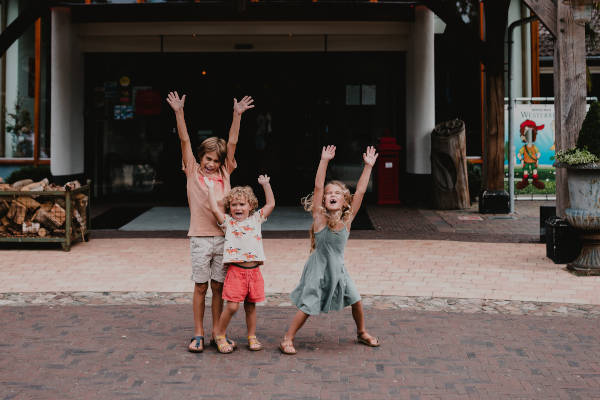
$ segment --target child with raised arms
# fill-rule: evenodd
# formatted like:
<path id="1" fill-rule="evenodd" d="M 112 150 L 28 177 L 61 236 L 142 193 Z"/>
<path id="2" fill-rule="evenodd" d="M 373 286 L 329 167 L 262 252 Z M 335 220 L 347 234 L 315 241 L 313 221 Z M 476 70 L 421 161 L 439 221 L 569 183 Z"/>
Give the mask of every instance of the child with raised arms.
<path id="1" fill-rule="evenodd" d="M 357 342 L 374 348 L 380 345 L 379 340 L 368 333 L 365 326 L 364 315 L 360 296 L 344 265 L 344 251 L 349 235 L 352 222 L 360 207 L 369 182 L 372 168 L 378 156 L 373 147 L 369 146 L 363 154 L 364 168 L 357 184 L 356 192 L 353 196 L 342 182 L 332 181 L 324 185 L 328 163 L 335 155 L 335 146 L 327 146 L 323 148 L 315 180 L 315 186 L 312 194 L 303 199 L 303 204 L 306 210 L 312 213 L 313 221 L 310 232 L 311 240 L 311 254 L 304 267 L 299 284 L 290 295 L 293 303 L 298 309 L 286 334 L 278 347 L 282 353 L 291 355 L 296 354 L 293 341 L 296 334 L 310 316 L 339 310 L 351 305 L 352 313 L 357 329 Z"/>
<path id="2" fill-rule="evenodd" d="M 238 140 L 241 118 L 245 111 L 254 107 L 252 98 L 248 96 L 243 97 L 240 102 L 233 98 L 233 116 L 228 141 L 215 137 L 208 138 L 201 143 L 198 150 L 199 163 L 194 156 L 184 117 L 185 94 L 180 98 L 175 90 L 169 93 L 166 100 L 175 113 L 177 128 L 182 150 L 182 166 L 187 178 L 187 193 L 190 212 L 190 227 L 188 233 L 190 240 L 192 271 L 191 279 L 194 283 L 193 302 L 194 334 L 188 346 L 189 352 L 202 352 L 204 348 L 204 329 L 203 322 L 205 306 L 205 297 L 210 283 L 212 294 L 212 304 L 213 336 L 223 308 L 222 289 L 226 271 L 223 265 L 223 251 L 224 235 L 208 205 L 208 190 L 203 179 L 207 179 L 215 184 L 215 198 L 222 208 L 222 199 L 230 191 L 230 175 L 236 167 L 235 152 Z"/>
<path id="3" fill-rule="evenodd" d="M 260 175 L 257 182 L 262 186 L 265 194 L 266 203 L 263 208 L 256 210 L 258 202 L 250 186 L 240 187 L 234 187 L 224 198 L 224 211 L 217 205 L 213 182 L 206 181 L 209 191 L 209 199 L 211 210 L 220 226 L 225 233 L 224 254 L 223 261 L 227 269 L 222 298 L 228 303 L 222 313 L 215 332 L 215 337 L 217 348 L 220 353 L 231 353 L 235 348 L 225 335 L 230 321 L 239 308 L 239 304 L 243 302 L 246 316 L 248 348 L 253 351 L 262 350 L 263 346 L 256 336 L 256 303 L 265 301 L 264 282 L 259 266 L 264 263 L 265 259 L 262 242 L 261 225 L 274 209 L 275 200 L 268 175 Z"/>

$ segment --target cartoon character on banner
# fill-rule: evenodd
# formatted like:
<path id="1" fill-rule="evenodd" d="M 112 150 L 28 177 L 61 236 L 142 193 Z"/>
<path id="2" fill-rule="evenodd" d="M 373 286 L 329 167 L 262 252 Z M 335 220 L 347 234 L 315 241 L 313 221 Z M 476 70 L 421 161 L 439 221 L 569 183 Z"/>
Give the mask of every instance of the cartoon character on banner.
<path id="1" fill-rule="evenodd" d="M 545 184 L 538 180 L 538 161 L 541 155 L 540 151 L 535 144 L 538 132 L 544 129 L 544 125 L 537 125 L 533 120 L 524 120 L 520 126 L 520 138 L 524 144 L 519 151 L 517 155 L 518 159 L 522 161 L 523 171 L 523 176 L 521 181 L 517 183 L 516 187 L 520 190 L 523 189 L 529 185 L 529 175 L 532 175 L 532 182 L 533 186 L 539 189 L 545 189 Z"/>

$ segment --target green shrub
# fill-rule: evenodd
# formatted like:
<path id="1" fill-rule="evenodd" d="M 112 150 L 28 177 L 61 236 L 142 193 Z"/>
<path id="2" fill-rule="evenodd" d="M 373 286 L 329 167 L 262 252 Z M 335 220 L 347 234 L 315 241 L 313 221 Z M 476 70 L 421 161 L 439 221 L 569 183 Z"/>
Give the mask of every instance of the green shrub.
<path id="1" fill-rule="evenodd" d="M 593 154 L 585 148 L 580 148 L 576 147 L 571 149 L 556 152 L 555 158 L 558 162 L 563 163 L 570 165 L 576 165 L 592 163 L 599 162 L 600 158 L 594 154 Z"/>
<path id="2" fill-rule="evenodd" d="M 17 181 L 24 179 L 31 179 L 35 182 L 39 181 L 45 178 L 51 179 L 51 174 L 49 166 L 26 166 L 12 172 L 7 179 L 7 182 L 11 184 Z"/>
<path id="3" fill-rule="evenodd" d="M 577 148 L 582 149 L 587 149 L 589 152 L 597 157 L 600 157 L 600 102 L 593 102 L 591 105 L 580 130 L 577 142 Z"/>

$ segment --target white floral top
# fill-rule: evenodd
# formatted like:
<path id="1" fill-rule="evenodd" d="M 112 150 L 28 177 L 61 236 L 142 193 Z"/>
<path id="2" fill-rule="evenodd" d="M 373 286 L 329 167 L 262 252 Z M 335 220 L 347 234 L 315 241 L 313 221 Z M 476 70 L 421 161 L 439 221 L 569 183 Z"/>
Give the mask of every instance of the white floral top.
<path id="1" fill-rule="evenodd" d="M 261 226 L 265 221 L 263 209 L 260 209 L 243 221 L 237 221 L 229 215 L 225 213 L 225 219 L 223 223 L 219 225 L 225 233 L 225 239 L 223 257 L 223 263 L 258 261 L 260 265 L 265 261 L 265 257 L 262 243 Z"/>

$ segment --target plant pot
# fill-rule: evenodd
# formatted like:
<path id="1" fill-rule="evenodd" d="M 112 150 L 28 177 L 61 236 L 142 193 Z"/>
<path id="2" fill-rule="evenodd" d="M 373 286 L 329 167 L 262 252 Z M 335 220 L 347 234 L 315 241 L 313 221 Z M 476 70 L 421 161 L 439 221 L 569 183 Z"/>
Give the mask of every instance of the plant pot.
<path id="1" fill-rule="evenodd" d="M 600 164 L 586 164 L 575 166 L 567 166 L 567 176 L 569 192 L 570 206 L 565 212 L 567 221 L 574 227 L 581 231 L 582 249 L 578 256 L 573 262 L 569 263 L 567 267 L 572 270 L 594 274 L 600 274 Z"/>

